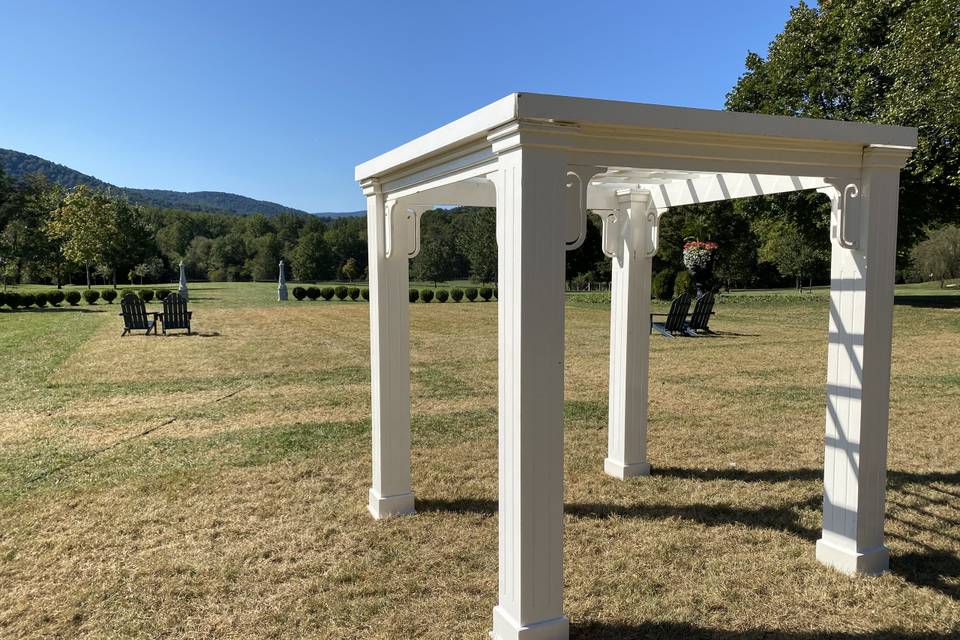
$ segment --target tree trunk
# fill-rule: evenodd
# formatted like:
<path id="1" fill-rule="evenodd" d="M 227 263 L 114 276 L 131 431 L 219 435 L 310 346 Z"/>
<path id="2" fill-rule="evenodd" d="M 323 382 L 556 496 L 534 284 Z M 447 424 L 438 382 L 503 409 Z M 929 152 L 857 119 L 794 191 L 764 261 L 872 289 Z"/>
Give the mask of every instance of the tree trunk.
<path id="1" fill-rule="evenodd" d="M 87 289 L 90 289 L 91 287 L 90 266 L 88 262 L 85 266 L 86 275 L 86 279 Z"/>
<path id="2" fill-rule="evenodd" d="M 112 285 L 114 290 L 118 289 L 117 288 L 117 277 L 116 268 L 113 268 L 112 273 Z"/>

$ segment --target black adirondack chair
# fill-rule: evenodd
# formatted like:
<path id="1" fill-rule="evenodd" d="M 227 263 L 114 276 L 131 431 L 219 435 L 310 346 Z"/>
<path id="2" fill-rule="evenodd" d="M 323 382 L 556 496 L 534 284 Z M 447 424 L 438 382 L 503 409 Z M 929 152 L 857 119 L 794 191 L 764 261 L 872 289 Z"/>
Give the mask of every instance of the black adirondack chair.
<path id="1" fill-rule="evenodd" d="M 145 335 L 149 335 L 151 329 L 156 336 L 156 313 L 147 313 L 144 301 L 136 295 L 131 293 L 126 293 L 121 300 L 121 311 L 119 315 L 123 316 L 124 328 L 121 337 L 134 330 L 145 330 Z"/>
<path id="2" fill-rule="evenodd" d="M 187 309 L 187 302 L 177 293 L 171 292 L 163 301 L 162 330 L 164 334 L 170 329 L 186 329 L 188 336 L 191 332 L 191 322 L 192 312 Z"/>
<path id="3" fill-rule="evenodd" d="M 686 324 L 684 331 L 689 336 L 697 337 L 699 332 L 712 333 L 708 328 L 710 317 L 713 312 L 714 300 L 714 294 L 708 291 L 698 298 L 690 319 Z"/>
<path id="4" fill-rule="evenodd" d="M 684 293 L 672 301 L 670 309 L 667 314 L 656 313 L 651 315 L 651 329 L 656 331 L 666 337 L 672 338 L 676 334 L 683 334 L 686 326 L 686 318 L 691 302 L 690 294 Z M 666 316 L 665 322 L 654 322 L 654 316 Z"/>

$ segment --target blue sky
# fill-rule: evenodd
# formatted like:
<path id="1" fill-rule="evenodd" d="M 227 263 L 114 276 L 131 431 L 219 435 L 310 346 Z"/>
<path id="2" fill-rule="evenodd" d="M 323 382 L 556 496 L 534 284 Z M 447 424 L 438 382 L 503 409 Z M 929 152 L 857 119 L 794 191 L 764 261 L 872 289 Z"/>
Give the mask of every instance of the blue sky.
<path id="1" fill-rule="evenodd" d="M 528 91 L 721 109 L 726 93 L 740 76 L 748 49 L 765 54 L 769 41 L 781 30 L 795 0 L 628 2 L 320 2 L 48 2 L 5 2 L 0 29 L 0 146 L 33 153 L 121 186 L 234 192 L 311 211 L 343 211 L 363 208 L 363 199 L 351 176 L 355 165 L 513 91 Z"/>

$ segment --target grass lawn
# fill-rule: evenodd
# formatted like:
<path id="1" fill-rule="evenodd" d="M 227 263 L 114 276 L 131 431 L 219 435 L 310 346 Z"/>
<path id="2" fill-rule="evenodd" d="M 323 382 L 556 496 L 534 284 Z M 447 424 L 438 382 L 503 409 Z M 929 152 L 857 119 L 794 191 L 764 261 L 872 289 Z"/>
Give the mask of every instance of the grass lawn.
<path id="1" fill-rule="evenodd" d="M 418 304 L 411 307 L 414 487 L 419 515 L 375 523 L 366 512 L 369 465 L 368 306 L 352 302 L 275 302 L 275 284 L 191 285 L 195 336 L 121 337 L 117 304 L 0 313 L 0 637 L 290 638 L 485 638 L 497 592 L 496 303 Z M 771 638 L 779 640 L 958 637 L 960 625 L 960 297 L 922 295 L 898 297 L 893 357 L 887 535 L 893 572 L 878 578 L 851 578 L 818 564 L 813 555 L 821 518 L 827 307 L 822 297 L 744 300 L 719 305 L 713 327 L 721 336 L 694 340 L 651 337 L 650 477 L 621 482 L 602 474 L 606 443 L 608 308 L 579 300 L 567 306 L 565 607 L 575 638 Z"/>

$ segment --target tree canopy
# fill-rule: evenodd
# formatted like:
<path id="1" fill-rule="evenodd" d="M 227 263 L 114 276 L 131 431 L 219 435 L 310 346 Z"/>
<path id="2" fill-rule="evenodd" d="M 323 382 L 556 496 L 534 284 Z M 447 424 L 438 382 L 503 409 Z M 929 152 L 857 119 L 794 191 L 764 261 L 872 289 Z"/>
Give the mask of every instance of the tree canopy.
<path id="1" fill-rule="evenodd" d="M 822 0 L 817 8 L 802 2 L 793 9 L 784 30 L 772 41 L 766 58 L 751 52 L 746 58 L 746 71 L 728 95 L 726 105 L 729 110 L 912 126 L 919 128 L 918 147 L 901 175 L 899 240 L 903 254 L 923 234 L 927 225 L 960 221 L 960 74 L 960 3 L 947 0 Z"/>

